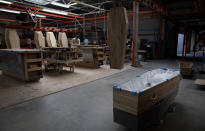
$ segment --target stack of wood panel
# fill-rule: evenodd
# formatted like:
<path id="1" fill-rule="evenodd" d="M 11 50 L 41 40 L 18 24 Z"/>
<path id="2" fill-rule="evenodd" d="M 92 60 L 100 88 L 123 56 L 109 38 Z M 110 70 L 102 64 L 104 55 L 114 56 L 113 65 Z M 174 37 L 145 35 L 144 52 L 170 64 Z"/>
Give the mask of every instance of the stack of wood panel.
<path id="1" fill-rule="evenodd" d="M 83 58 L 83 62 L 78 63 L 77 65 L 81 67 L 95 68 L 99 68 L 101 64 L 102 66 L 103 64 L 103 63 L 105 56 L 104 47 L 101 47 L 97 45 L 82 45 L 78 46 L 82 51 Z"/>
<path id="2" fill-rule="evenodd" d="M 0 67 L 2 71 L 3 69 L 3 74 L 25 81 L 36 81 L 43 77 L 42 74 L 42 57 L 41 52 L 40 50 L 26 49 L 2 49 L 4 50 L 0 50 Z"/>

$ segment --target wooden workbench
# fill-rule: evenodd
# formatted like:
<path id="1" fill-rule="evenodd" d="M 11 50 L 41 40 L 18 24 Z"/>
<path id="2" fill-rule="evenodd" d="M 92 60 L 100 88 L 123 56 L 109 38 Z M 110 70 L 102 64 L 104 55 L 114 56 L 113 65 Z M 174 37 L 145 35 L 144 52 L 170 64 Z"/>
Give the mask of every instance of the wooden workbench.
<path id="1" fill-rule="evenodd" d="M 73 72 L 74 72 L 74 70 L 75 64 L 82 61 L 82 55 L 78 49 L 79 48 L 75 48 L 67 47 L 69 48 L 61 47 L 52 48 L 54 47 L 50 48 L 43 48 L 43 56 L 45 69 L 48 71 L 48 70 L 55 69 L 61 71 L 59 70 L 63 70 L 63 67 L 70 67 L 70 71 Z"/>
<path id="2" fill-rule="evenodd" d="M 3 72 L 3 74 L 13 77 L 20 80 L 27 81 L 34 81 L 39 80 L 43 77 L 42 74 L 42 55 L 40 50 L 34 49 L 3 49 L 1 50 L 0 51 L 0 68 Z"/>
<path id="3" fill-rule="evenodd" d="M 103 64 L 104 58 L 105 56 L 104 47 L 101 47 L 97 45 L 79 45 L 77 46 L 81 49 L 79 50 L 82 50 L 83 57 L 83 61 L 78 63 L 77 65 L 81 67 L 97 68 L 101 65 Z"/>

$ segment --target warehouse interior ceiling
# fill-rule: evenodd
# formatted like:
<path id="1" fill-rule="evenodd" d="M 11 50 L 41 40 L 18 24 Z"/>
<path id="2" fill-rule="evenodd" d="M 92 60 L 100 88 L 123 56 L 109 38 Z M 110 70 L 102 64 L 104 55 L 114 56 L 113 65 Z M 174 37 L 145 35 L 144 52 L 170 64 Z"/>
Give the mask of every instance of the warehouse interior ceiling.
<path id="1" fill-rule="evenodd" d="M 44 18 L 43 23 L 55 23 L 61 21 L 67 21 L 72 20 L 81 19 L 85 17 L 104 16 L 111 8 L 117 6 L 121 6 L 126 7 L 128 11 L 132 11 L 133 7 L 133 1 L 121 0 L 1 0 L 0 2 L 1 12 L 12 13 L 18 15 L 23 12 L 25 13 L 29 12 L 29 15 L 33 16 L 40 18 Z M 152 14 L 165 17 L 175 23 L 183 27 L 185 24 L 189 27 L 195 30 L 199 31 L 205 29 L 205 0 L 140 0 L 142 4 L 140 4 L 140 10 L 153 10 Z M 168 15 L 164 15 L 167 13 L 157 11 L 159 7 L 155 5 L 159 5 L 168 12 Z"/>

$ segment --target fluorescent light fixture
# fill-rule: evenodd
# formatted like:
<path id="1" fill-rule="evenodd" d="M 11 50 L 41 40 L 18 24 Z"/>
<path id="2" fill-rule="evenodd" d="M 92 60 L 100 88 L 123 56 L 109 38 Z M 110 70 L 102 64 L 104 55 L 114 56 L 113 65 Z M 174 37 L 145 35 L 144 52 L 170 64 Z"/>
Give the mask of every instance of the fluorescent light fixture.
<path id="1" fill-rule="evenodd" d="M 13 4 L 13 3 L 8 1 L 2 0 L 0 0 L 0 3 L 9 4 Z"/>
<path id="2" fill-rule="evenodd" d="M 18 11 L 12 10 L 1 8 L 0 7 L 0 11 L 11 13 L 20 14 L 22 12 Z"/>
<path id="3" fill-rule="evenodd" d="M 49 9 L 47 8 L 43 8 L 42 11 L 48 12 L 56 14 L 64 15 L 68 15 L 68 12 L 56 10 Z"/>
<path id="4" fill-rule="evenodd" d="M 71 6 L 78 4 L 76 3 L 71 3 L 73 4 L 68 4 Z"/>
<path id="5" fill-rule="evenodd" d="M 64 4 L 57 2 L 53 1 L 55 2 L 51 2 L 51 4 L 57 6 L 66 8 L 70 8 L 72 5 L 76 5 L 77 3 L 68 4 Z"/>
<path id="6" fill-rule="evenodd" d="M 32 13 L 29 15 L 38 17 L 42 18 L 46 18 L 46 16 L 42 15 L 34 14 Z"/>
<path id="7" fill-rule="evenodd" d="M 36 4 L 41 5 L 46 5 L 52 2 L 53 1 L 57 1 L 55 0 L 23 0 L 25 1 Z"/>

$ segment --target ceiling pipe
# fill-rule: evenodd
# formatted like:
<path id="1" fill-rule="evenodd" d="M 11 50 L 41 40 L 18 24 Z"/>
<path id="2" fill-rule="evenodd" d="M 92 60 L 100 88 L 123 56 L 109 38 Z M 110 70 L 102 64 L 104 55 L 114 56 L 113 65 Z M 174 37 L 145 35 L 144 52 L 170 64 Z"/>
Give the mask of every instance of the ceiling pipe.
<path id="1" fill-rule="evenodd" d="M 90 12 L 82 14 L 80 14 L 80 16 L 84 16 L 94 14 L 96 14 L 101 13 L 106 11 L 104 10 L 105 11 L 100 11 Z"/>

